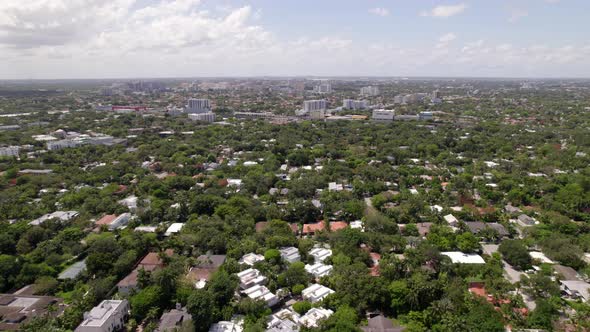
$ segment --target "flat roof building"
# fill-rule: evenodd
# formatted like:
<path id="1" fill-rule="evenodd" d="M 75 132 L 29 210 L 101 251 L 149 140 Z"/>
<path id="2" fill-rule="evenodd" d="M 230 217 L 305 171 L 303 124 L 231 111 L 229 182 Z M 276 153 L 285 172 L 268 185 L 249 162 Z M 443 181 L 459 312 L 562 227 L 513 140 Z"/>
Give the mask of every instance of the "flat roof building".
<path id="1" fill-rule="evenodd" d="M 94 307 L 91 311 L 84 314 L 84 321 L 76 328 L 75 332 L 110 332 L 117 331 L 124 327 L 129 311 L 129 304 L 127 300 L 103 300 L 98 306 Z"/>

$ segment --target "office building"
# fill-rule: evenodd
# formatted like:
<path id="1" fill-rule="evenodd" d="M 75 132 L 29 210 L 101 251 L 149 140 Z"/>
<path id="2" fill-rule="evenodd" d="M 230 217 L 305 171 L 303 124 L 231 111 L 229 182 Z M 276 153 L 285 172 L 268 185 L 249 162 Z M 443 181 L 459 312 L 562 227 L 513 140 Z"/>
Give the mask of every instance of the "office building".
<path id="1" fill-rule="evenodd" d="M 188 118 L 194 121 L 198 121 L 203 122 L 212 123 L 214 122 L 216 118 L 214 113 L 212 112 L 209 112 L 205 113 L 194 113 L 188 114 Z"/>
<path id="2" fill-rule="evenodd" d="M 372 120 L 377 121 L 393 121 L 395 116 L 395 112 L 394 110 L 376 109 L 378 110 L 373 110 L 372 116 Z"/>
<path id="3" fill-rule="evenodd" d="M 103 300 L 98 306 L 94 307 L 91 311 L 84 314 L 84 321 L 76 328 L 75 332 L 112 332 L 120 330 L 124 327 L 129 311 L 129 304 L 127 300 Z"/>
<path id="4" fill-rule="evenodd" d="M 187 113 L 195 114 L 202 113 L 207 113 L 211 112 L 210 100 L 206 99 L 198 99 L 192 98 L 188 100 L 187 110 L 186 108 Z"/>
<path id="5" fill-rule="evenodd" d="M 366 101 L 362 100 L 356 100 L 348 99 L 344 99 L 343 102 L 343 109 L 353 109 L 351 110 L 363 109 L 367 108 L 368 105 Z"/>
<path id="6" fill-rule="evenodd" d="M 380 92 L 378 87 L 374 86 L 365 86 L 367 87 L 362 87 L 360 90 L 360 94 L 364 96 L 375 96 L 379 95 Z"/>
<path id="7" fill-rule="evenodd" d="M 326 100 L 306 100 L 308 101 L 304 101 L 304 106 L 303 110 L 307 113 L 310 113 L 311 111 L 320 110 L 326 110 L 327 108 L 327 104 Z"/>

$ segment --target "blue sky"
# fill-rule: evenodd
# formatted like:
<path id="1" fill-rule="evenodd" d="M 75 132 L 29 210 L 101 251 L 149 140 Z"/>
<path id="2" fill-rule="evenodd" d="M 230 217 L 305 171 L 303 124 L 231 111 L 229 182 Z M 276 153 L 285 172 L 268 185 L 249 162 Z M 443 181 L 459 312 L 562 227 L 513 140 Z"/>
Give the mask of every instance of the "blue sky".
<path id="1" fill-rule="evenodd" d="M 531 77 L 585 77 L 590 70 L 590 40 L 587 24 L 590 18 L 590 0 L 480 0 L 450 1 L 418 0 L 155 0 L 41 0 L 24 7 L 21 0 L 1 0 L 0 5 L 0 61 L 0 78 L 40 77 L 218 76 L 285 75 L 476 76 Z"/>

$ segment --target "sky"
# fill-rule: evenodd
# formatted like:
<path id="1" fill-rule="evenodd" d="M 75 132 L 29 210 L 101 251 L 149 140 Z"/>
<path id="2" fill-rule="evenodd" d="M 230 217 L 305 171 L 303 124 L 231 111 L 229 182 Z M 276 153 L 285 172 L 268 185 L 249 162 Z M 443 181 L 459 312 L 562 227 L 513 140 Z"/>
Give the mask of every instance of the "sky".
<path id="1" fill-rule="evenodd" d="M 499 77 L 590 77 L 590 1 L 586 0 L 213 0 L 0 0 L 0 79 L 130 78 L 238 76 L 358 76 Z"/>

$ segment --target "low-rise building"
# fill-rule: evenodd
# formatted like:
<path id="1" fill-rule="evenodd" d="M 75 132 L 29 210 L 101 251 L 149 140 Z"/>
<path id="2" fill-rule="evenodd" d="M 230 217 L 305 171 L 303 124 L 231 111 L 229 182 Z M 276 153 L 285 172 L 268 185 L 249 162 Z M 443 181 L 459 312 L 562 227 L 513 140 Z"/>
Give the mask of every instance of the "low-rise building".
<path id="1" fill-rule="evenodd" d="M 253 300 L 261 300 L 265 302 L 269 307 L 276 305 L 279 301 L 278 297 L 269 290 L 266 286 L 262 285 L 256 285 L 244 290 L 243 293 Z"/>
<path id="2" fill-rule="evenodd" d="M 307 313 L 300 318 L 300 323 L 304 326 L 310 328 L 318 327 L 321 322 L 327 319 L 334 313 L 332 310 L 327 309 L 321 308 L 314 308 L 310 309 Z"/>
<path id="3" fill-rule="evenodd" d="M 375 121 L 389 122 L 394 121 L 395 114 L 395 110 L 375 109 L 377 110 L 373 110 L 372 116 L 372 120 Z"/>
<path id="4" fill-rule="evenodd" d="M 155 332 L 176 332 L 181 328 L 183 324 L 192 320 L 191 315 L 187 312 L 186 308 L 181 308 L 179 304 L 177 304 L 177 308 L 163 313 L 160 319 L 158 327 Z"/>
<path id="5" fill-rule="evenodd" d="M 261 272 L 256 269 L 251 268 L 237 273 L 239 280 L 239 284 L 241 289 L 247 289 L 257 285 L 261 285 L 266 284 L 267 278 L 260 273 Z"/>
<path id="6" fill-rule="evenodd" d="M 333 268 L 334 267 L 330 265 L 326 265 L 320 262 L 318 262 L 312 265 L 306 264 L 305 266 L 305 270 L 309 273 L 313 275 L 314 277 L 319 278 L 326 276 L 330 274 Z"/>
<path id="7" fill-rule="evenodd" d="M 0 294 L 0 331 L 19 331 L 22 324 L 25 324 L 38 317 L 55 317 L 63 313 L 65 307 L 62 300 L 58 298 L 49 296 L 37 296 L 18 294 Z"/>
<path id="8" fill-rule="evenodd" d="M 309 253 L 314 258 L 316 262 L 322 262 L 333 254 L 331 249 L 322 248 L 320 247 L 316 247 L 312 249 L 311 249 Z"/>
<path id="9" fill-rule="evenodd" d="M 458 252 L 441 252 L 441 254 L 450 258 L 452 262 L 452 263 L 459 264 L 485 264 L 485 262 L 483 258 L 479 255 L 475 254 L 468 254 L 461 252 L 456 251 Z"/>
<path id="10" fill-rule="evenodd" d="M 50 213 L 45 215 L 30 222 L 29 221 L 29 225 L 37 226 L 42 224 L 46 221 L 52 219 L 58 220 L 62 223 L 64 223 L 78 216 L 80 214 L 76 211 L 55 211 L 57 212 Z"/>
<path id="11" fill-rule="evenodd" d="M 252 266 L 256 263 L 262 261 L 264 261 L 264 256 L 259 254 L 251 253 L 249 253 L 245 255 L 239 260 L 239 264 L 245 264 L 251 266 Z"/>
<path id="12" fill-rule="evenodd" d="M 186 277 L 194 284 L 195 288 L 199 289 L 204 288 L 206 284 L 210 278 L 219 268 L 225 261 L 226 257 L 225 255 L 202 255 L 197 258 L 197 266 L 191 267 Z"/>
<path id="13" fill-rule="evenodd" d="M 124 213 L 118 216 L 116 215 L 106 215 L 104 216 L 95 223 L 98 226 L 106 226 L 109 230 L 110 231 L 121 228 L 127 225 L 129 222 L 131 218 L 131 214 L 129 213 Z"/>
<path id="14" fill-rule="evenodd" d="M 89 312 L 85 313 L 83 322 L 76 328 L 75 332 L 110 332 L 117 331 L 123 328 L 127 319 L 129 310 L 129 304 L 127 300 L 105 300 L 95 307 Z"/>
<path id="15" fill-rule="evenodd" d="M 60 273 L 58 277 L 59 280 L 63 280 L 74 279 L 78 277 L 82 272 L 86 270 L 86 262 L 87 261 L 83 260 L 75 263 L 70 266 Z"/>
<path id="16" fill-rule="evenodd" d="M 292 247 L 284 247 L 279 250 L 281 255 L 281 258 L 285 261 L 289 263 L 292 263 L 300 261 L 300 256 L 298 248 Z"/>
<path id="17" fill-rule="evenodd" d="M 170 236 L 174 234 L 178 233 L 181 231 L 185 224 L 183 223 L 174 223 L 169 226 L 164 235 L 166 236 Z"/>
<path id="18" fill-rule="evenodd" d="M 312 284 L 312 285 L 303 290 L 302 293 L 303 299 L 311 302 L 314 303 L 318 302 L 322 300 L 327 296 L 335 292 L 331 289 L 320 284 Z"/>
<path id="19" fill-rule="evenodd" d="M 560 280 L 562 291 L 567 295 L 572 298 L 576 298 L 580 299 L 584 302 L 588 302 L 590 299 L 590 284 L 584 281 L 576 280 Z"/>

